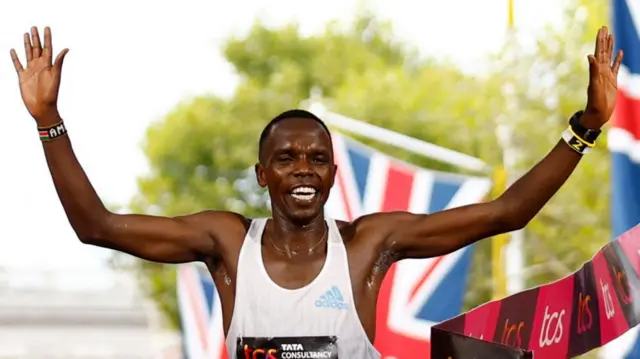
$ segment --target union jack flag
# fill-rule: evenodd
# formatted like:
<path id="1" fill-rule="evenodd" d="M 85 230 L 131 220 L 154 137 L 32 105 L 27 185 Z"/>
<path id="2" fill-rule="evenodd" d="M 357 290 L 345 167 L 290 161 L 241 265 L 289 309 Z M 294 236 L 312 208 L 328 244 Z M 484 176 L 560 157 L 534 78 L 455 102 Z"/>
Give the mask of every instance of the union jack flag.
<path id="1" fill-rule="evenodd" d="M 407 211 L 414 213 L 432 213 L 481 201 L 491 188 L 491 182 L 487 179 L 426 170 L 407 164 L 378 152 L 342 135 L 334 134 L 334 148 L 338 172 L 335 183 L 326 207 L 327 215 L 333 218 L 349 221 L 360 216 L 376 212 Z M 442 257 L 416 260 L 404 260 L 393 265 L 388 272 L 381 287 L 378 301 L 375 345 L 384 358 L 406 359 L 420 357 L 429 359 L 431 326 L 459 314 L 461 309 L 472 252 L 472 248 L 468 247 Z"/>
<path id="2" fill-rule="evenodd" d="M 220 301 L 210 274 L 204 267 L 194 263 L 178 265 L 177 276 L 177 292 L 182 331 L 183 351 L 185 359 L 228 359 L 225 345 Z"/>
<path id="3" fill-rule="evenodd" d="M 639 34 L 640 24 L 640 2 L 636 0 L 612 0 L 613 27 L 616 38 L 616 49 L 624 50 L 624 56 L 618 78 L 618 97 L 611 128 L 608 133 L 608 143 L 611 154 L 612 168 L 611 179 L 612 187 L 611 214 L 613 238 L 616 238 L 636 225 L 640 222 L 640 188 L 638 184 L 640 176 L 640 38 Z M 640 339 L 638 335 L 638 329 L 634 328 L 618 339 L 613 341 L 604 347 L 602 358 L 613 358 L 640 359 Z"/>
<path id="4" fill-rule="evenodd" d="M 348 221 L 373 212 L 402 210 L 417 213 L 431 213 L 480 201 L 489 191 L 491 184 L 488 179 L 426 170 L 415 167 L 384 155 L 340 134 L 333 134 L 336 160 L 338 171 L 335 184 L 326 206 L 326 212 L 329 217 Z M 430 358 L 430 326 L 460 314 L 472 252 L 472 248 L 466 248 L 442 257 L 419 260 L 405 260 L 393 265 L 384 279 L 378 300 L 376 338 L 375 345 L 384 357 L 402 359 L 421 357 Z M 180 265 L 178 272 L 178 295 L 182 325 L 185 357 L 189 359 L 219 359 L 227 357 L 224 340 L 220 302 L 209 274 L 205 269 L 193 264 Z"/>

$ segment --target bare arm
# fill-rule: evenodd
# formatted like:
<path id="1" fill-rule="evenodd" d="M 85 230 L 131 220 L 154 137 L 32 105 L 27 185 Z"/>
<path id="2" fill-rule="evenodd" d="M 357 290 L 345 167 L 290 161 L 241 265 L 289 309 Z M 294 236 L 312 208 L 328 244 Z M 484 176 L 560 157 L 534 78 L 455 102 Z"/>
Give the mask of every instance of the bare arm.
<path id="1" fill-rule="evenodd" d="M 394 252 L 397 258 L 421 258 L 441 255 L 452 252 L 484 238 L 522 228 L 533 218 L 566 181 L 582 157 L 561 139 L 548 155 L 515 183 L 499 198 L 487 203 L 470 205 L 430 215 L 417 215 L 406 213 L 379 214 L 377 220 L 368 222 L 376 222 L 379 232 L 384 233 L 385 228 L 392 228 L 384 238 L 384 247 Z M 589 54 L 590 72 L 587 107 L 579 122 L 586 128 L 599 129 L 609 120 L 614 109 L 617 90 L 617 74 L 622 58 L 622 51 L 618 53 L 612 64 L 612 56 L 614 39 L 603 26 L 597 34 L 594 56 Z"/>
<path id="2" fill-rule="evenodd" d="M 84 243 L 115 249 L 149 260 L 161 262 L 187 262 L 215 255 L 217 235 L 214 229 L 223 227 L 225 221 L 240 221 L 240 216 L 225 212 L 206 212 L 173 218 L 138 215 L 121 215 L 112 213 L 105 208 L 75 156 L 68 136 L 64 135 L 43 143 L 44 152 L 55 187 L 68 219 L 80 240 Z M 19 78 L 21 95 L 28 110 L 36 121 L 39 128 L 47 128 L 62 122 L 57 109 L 57 99 L 63 60 L 68 50 L 62 50 L 53 64 L 52 58 L 51 31 L 46 27 L 43 47 L 36 27 L 33 27 L 30 34 L 23 34 L 27 67 L 23 67 L 14 50 L 11 51 L 11 56 Z"/>
<path id="3" fill-rule="evenodd" d="M 516 182 L 498 199 L 484 203 L 469 205 L 428 215 L 423 215 L 401 212 L 384 215 L 383 220 L 393 224 L 395 229 L 387 238 L 387 247 L 392 249 L 401 258 L 421 258 L 437 256 L 452 252 L 484 238 L 522 228 L 531 220 L 564 183 L 579 162 L 581 155 L 571 149 L 564 142 L 559 142 L 546 157 Z"/>
<path id="4" fill-rule="evenodd" d="M 75 156 L 68 135 L 43 144 L 44 151 L 56 190 L 70 223 L 80 240 L 84 243 L 118 250 L 148 260 L 172 263 L 192 261 L 215 255 L 215 227 L 220 227 L 221 222 L 233 220 L 233 215 L 225 212 L 205 212 L 173 218 L 139 215 L 122 215 L 112 213 L 105 208 Z M 60 120 L 52 120 L 53 124 Z"/>

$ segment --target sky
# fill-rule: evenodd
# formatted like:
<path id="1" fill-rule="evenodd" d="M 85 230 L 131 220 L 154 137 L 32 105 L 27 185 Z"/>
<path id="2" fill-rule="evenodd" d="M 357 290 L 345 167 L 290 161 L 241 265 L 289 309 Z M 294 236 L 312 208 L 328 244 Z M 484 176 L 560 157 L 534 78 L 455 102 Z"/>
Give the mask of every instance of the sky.
<path id="1" fill-rule="evenodd" d="M 22 35 L 32 25 L 52 27 L 55 53 L 66 47 L 70 49 L 64 64 L 59 107 L 68 129 L 76 154 L 101 198 L 108 204 L 125 204 L 136 192 L 136 178 L 149 170 L 140 146 L 147 126 L 160 119 L 178 103 L 196 95 L 213 94 L 231 96 L 239 79 L 220 53 L 220 45 L 230 34 L 243 35 L 257 18 L 269 25 L 278 26 L 296 20 L 305 34 L 318 33 L 329 20 L 348 22 L 363 3 L 381 18 L 391 21 L 398 37 L 414 45 L 425 55 L 448 58 L 469 72 L 480 72 L 487 55 L 500 48 L 504 40 L 507 14 L 507 0 L 458 0 L 417 2 L 406 0 L 383 1 L 325 0 L 321 2 L 286 0 L 184 1 L 113 0 L 109 2 L 58 0 L 0 2 L 0 119 L 4 133 L 0 142 L 0 269 L 18 269 L 40 268 L 78 270 L 103 267 L 108 251 L 80 244 L 68 223 L 53 187 L 33 121 L 23 106 L 18 89 L 17 78 L 9 57 L 9 48 L 15 48 L 23 60 Z M 547 23 L 558 23 L 561 16 L 557 0 L 516 1 L 516 23 L 526 38 L 533 38 Z"/>

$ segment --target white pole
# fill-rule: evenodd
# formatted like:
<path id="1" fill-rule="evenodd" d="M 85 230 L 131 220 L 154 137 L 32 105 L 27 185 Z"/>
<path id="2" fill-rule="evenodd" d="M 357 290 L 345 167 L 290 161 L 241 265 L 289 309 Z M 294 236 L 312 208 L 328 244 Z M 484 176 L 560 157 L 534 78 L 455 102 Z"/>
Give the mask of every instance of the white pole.
<path id="1" fill-rule="evenodd" d="M 346 116 L 328 111 L 319 101 L 313 101 L 309 107 L 309 111 L 313 113 L 319 117 L 329 125 L 336 128 L 385 143 L 411 152 L 473 171 L 487 171 L 491 168 L 480 159 L 436 145 L 390 130 L 357 120 L 350 118 Z"/>
<path id="2" fill-rule="evenodd" d="M 503 152 L 503 162 L 509 178 L 507 184 L 508 186 L 515 182 L 519 176 L 518 162 L 520 155 L 520 150 L 517 145 L 513 140 L 513 134 L 515 125 L 514 123 L 518 109 L 517 98 L 515 92 L 515 87 L 513 83 L 507 83 L 503 89 L 503 95 L 507 102 L 504 115 L 497 119 L 496 133 Z M 507 296 L 521 291 L 525 289 L 524 272 L 525 264 L 523 244 L 524 240 L 524 230 L 519 230 L 510 233 L 510 239 L 505 249 L 503 260 L 505 261 Z M 507 54 L 512 57 L 508 60 L 514 60 L 513 56 L 519 48 L 515 30 L 513 12 L 514 4 L 514 0 L 508 0 L 508 23 L 507 44 L 509 51 Z M 510 80 L 515 81 L 519 77 L 521 69 L 515 67 L 512 71 Z"/>

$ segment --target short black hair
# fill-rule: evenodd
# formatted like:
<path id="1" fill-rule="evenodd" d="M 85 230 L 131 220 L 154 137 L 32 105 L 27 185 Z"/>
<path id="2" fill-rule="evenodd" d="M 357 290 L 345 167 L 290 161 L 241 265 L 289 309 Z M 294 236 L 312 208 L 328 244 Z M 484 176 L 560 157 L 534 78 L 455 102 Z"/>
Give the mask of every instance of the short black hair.
<path id="1" fill-rule="evenodd" d="M 321 125 L 328 135 L 331 140 L 331 134 L 328 128 L 324 122 L 318 117 L 312 113 L 308 111 L 300 109 L 293 109 L 283 112 L 274 118 L 266 125 L 261 134 L 259 140 L 259 152 L 258 157 L 260 162 L 262 162 L 263 146 L 273 127 L 273 126 L 282 121 L 288 119 L 296 118 L 309 119 L 315 121 Z"/>

